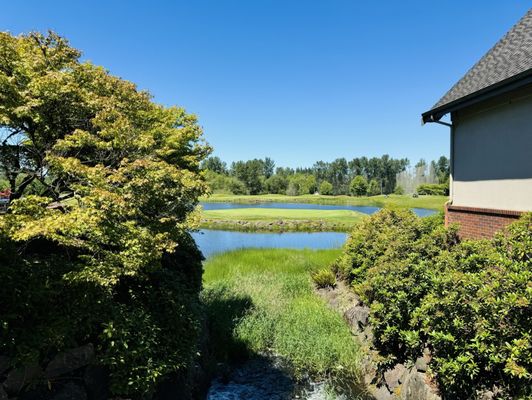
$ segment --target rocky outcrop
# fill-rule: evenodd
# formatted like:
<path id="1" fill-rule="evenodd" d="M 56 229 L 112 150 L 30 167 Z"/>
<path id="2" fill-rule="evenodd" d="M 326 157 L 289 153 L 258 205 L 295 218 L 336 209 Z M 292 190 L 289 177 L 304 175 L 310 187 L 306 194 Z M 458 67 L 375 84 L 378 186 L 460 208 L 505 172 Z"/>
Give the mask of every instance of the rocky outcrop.
<path id="1" fill-rule="evenodd" d="M 362 364 L 364 380 L 368 390 L 375 400 L 441 400 L 435 385 L 426 374 L 431 357 L 428 349 L 415 361 L 415 365 L 410 368 L 400 363 L 393 366 L 382 373 L 378 371 L 376 366 L 379 355 L 375 350 L 373 344 L 373 333 L 369 322 L 370 316 L 370 309 L 362 304 L 352 290 L 340 280 L 335 288 L 319 289 L 318 293 L 325 299 L 330 306 L 342 314 L 345 320 L 349 325 L 353 333 L 361 343 L 361 348 L 364 353 Z"/>

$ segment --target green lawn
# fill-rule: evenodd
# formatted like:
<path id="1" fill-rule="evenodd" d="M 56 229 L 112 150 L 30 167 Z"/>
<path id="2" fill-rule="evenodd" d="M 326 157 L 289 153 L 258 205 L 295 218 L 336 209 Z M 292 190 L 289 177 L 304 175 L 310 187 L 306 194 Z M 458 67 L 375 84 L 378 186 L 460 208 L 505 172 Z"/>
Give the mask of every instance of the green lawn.
<path id="1" fill-rule="evenodd" d="M 310 273 L 329 265 L 340 255 L 340 250 L 320 250 L 249 249 L 225 253 L 211 258 L 205 263 L 203 300 L 210 319 L 210 330 L 213 334 L 214 348 L 218 349 L 217 359 L 225 361 L 238 359 L 245 355 L 262 354 L 266 353 L 280 356 L 291 366 L 296 376 L 302 376 L 306 373 L 316 376 L 327 377 L 336 382 L 348 383 L 356 388 L 359 375 L 360 356 L 359 347 L 341 316 L 330 308 L 314 293 Z"/>
<path id="2" fill-rule="evenodd" d="M 362 197 L 342 196 L 311 195 L 293 196 L 268 194 L 266 195 L 238 195 L 214 194 L 209 197 L 200 199 L 201 201 L 210 202 L 258 203 L 263 202 L 281 202 L 304 203 L 342 205 L 376 206 L 381 207 L 418 208 L 424 208 L 438 210 L 443 210 L 444 205 L 448 198 L 447 196 L 420 196 L 416 199 L 410 195 L 398 195 Z"/>
<path id="3" fill-rule="evenodd" d="M 240 209 L 208 210 L 202 212 L 202 228 L 256 231 L 348 231 L 366 215 L 359 212 L 348 210 L 316 210 L 249 208 L 244 208 Z"/>

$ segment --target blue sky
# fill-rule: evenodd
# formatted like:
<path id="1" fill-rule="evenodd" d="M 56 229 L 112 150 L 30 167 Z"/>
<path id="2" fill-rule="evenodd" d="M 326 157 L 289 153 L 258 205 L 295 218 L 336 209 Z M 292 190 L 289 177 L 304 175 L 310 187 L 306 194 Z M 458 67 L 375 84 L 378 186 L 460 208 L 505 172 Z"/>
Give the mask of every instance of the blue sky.
<path id="1" fill-rule="evenodd" d="M 214 146 L 216 155 L 227 161 L 269 156 L 280 166 L 309 166 L 316 160 L 328 161 L 338 157 L 377 156 L 387 153 L 394 157 L 408 157 L 414 164 L 419 158 L 432 159 L 449 152 L 448 128 L 432 124 L 421 127 L 420 114 L 430 108 L 531 6 L 527 1 L 500 0 L 440 1 L 270 0 L 122 1 L 3 1 L 0 17 L 0 29 L 16 34 L 51 29 L 68 38 L 73 46 L 83 50 L 83 58 L 106 67 L 114 74 L 135 82 L 140 88 L 149 90 L 158 103 L 179 105 L 198 115 L 208 142 Z"/>

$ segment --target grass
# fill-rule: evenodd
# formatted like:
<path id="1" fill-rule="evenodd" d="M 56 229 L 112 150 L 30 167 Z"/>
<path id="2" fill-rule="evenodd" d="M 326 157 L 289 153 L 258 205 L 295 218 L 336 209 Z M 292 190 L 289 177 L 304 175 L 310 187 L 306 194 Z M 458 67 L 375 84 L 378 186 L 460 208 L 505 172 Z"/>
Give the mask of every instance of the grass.
<path id="1" fill-rule="evenodd" d="M 348 210 L 322 210 L 288 209 L 244 208 L 240 209 L 208 210 L 202 212 L 202 228 L 259 231 L 349 231 L 366 215 L 359 212 Z"/>
<path id="2" fill-rule="evenodd" d="M 448 199 L 448 196 L 420 196 L 415 198 L 410 195 L 386 195 L 357 197 L 347 196 L 311 195 L 291 196 L 276 194 L 254 195 L 240 195 L 218 194 L 211 194 L 213 195 L 201 199 L 201 201 L 208 202 L 258 203 L 265 202 L 281 202 L 344 205 L 366 206 L 387 207 L 412 208 L 424 208 L 442 211 L 445 203 Z"/>
<path id="3" fill-rule="evenodd" d="M 216 356 L 224 361 L 237 359 L 248 355 L 268 353 L 278 355 L 290 365 L 296 377 L 301 377 L 308 373 L 314 376 L 327 377 L 344 382 L 357 382 L 359 375 L 360 356 L 359 347 L 341 316 L 329 308 L 314 292 L 310 274 L 331 264 L 340 255 L 340 250 L 247 249 L 225 253 L 212 257 L 205 263 L 203 300 L 210 318 L 210 331 L 214 333 L 214 348 L 224 350 Z"/>

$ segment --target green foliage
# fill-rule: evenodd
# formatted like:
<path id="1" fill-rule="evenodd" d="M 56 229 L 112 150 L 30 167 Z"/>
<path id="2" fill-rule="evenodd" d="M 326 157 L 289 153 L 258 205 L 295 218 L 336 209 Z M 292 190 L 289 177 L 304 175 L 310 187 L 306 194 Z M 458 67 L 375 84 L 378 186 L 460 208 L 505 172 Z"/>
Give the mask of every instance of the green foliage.
<path id="1" fill-rule="evenodd" d="M 373 179 L 369 182 L 367 192 L 368 197 L 369 196 L 376 196 L 381 194 L 381 189 L 379 184 L 377 180 Z"/>
<path id="2" fill-rule="evenodd" d="M 222 174 L 214 172 L 211 170 L 206 170 L 204 174 L 207 184 L 212 192 L 217 193 L 228 193 L 238 195 L 247 194 L 247 190 L 243 182 L 235 177 Z"/>
<path id="3" fill-rule="evenodd" d="M 287 190 L 288 186 L 288 179 L 281 175 L 273 175 L 265 180 L 265 189 L 267 193 L 278 194 L 285 194 Z"/>
<path id="4" fill-rule="evenodd" d="M 213 172 L 217 174 L 223 174 L 221 175 L 227 174 L 227 164 L 220 159 L 219 157 L 215 156 L 211 156 L 204 160 L 201 164 L 201 168 L 205 170 Z"/>
<path id="5" fill-rule="evenodd" d="M 110 368 L 114 393 L 135 396 L 151 392 L 163 375 L 177 372 L 184 373 L 195 353 L 198 293 L 201 285 L 201 257 L 188 233 L 199 217 L 194 213 L 198 197 L 207 191 L 199 166 L 211 150 L 201 139 L 202 132 L 195 117 L 176 107 L 167 108 L 153 103 L 148 93 L 137 90 L 133 84 L 111 75 L 101 67 L 79 62 L 79 52 L 69 46 L 66 40 L 52 33 L 48 35 L 33 34 L 16 37 L 0 32 L 0 131 L 4 136 L 0 146 L 0 165 L 12 191 L 9 213 L 0 218 L 0 233 L 3 238 L 0 256 L 7 259 L 9 267 L 0 269 L 4 293 L 17 295 L 2 297 L 2 346 L 8 356 L 41 360 L 67 347 L 91 341 L 97 345 L 99 360 Z"/>
<path id="6" fill-rule="evenodd" d="M 356 196 L 365 196 L 368 190 L 368 183 L 366 178 L 360 175 L 354 177 L 350 184 L 350 193 Z"/>
<path id="7" fill-rule="evenodd" d="M 266 161 L 257 159 L 246 161 L 242 161 L 234 162 L 231 167 L 231 175 L 243 182 L 249 194 L 257 194 L 261 193 L 264 185 L 264 181 L 271 171 L 273 167 L 271 159 L 266 159 Z"/>
<path id="8" fill-rule="evenodd" d="M 319 187 L 319 193 L 322 195 L 332 195 L 333 193 L 333 185 L 327 181 L 322 181 Z"/>
<path id="9" fill-rule="evenodd" d="M 403 187 L 398 185 L 398 187 L 397 185 L 394 191 L 394 194 L 400 195 L 404 195 L 405 192 L 404 191 Z"/>
<path id="10" fill-rule="evenodd" d="M 445 229 L 441 223 L 441 216 L 420 219 L 405 211 L 383 210 L 364 221 L 353 231 L 337 264 L 338 271 L 351 282 L 355 290 L 371 310 L 370 321 L 374 328 L 376 345 L 385 358 L 384 365 L 397 361 L 414 360 L 426 345 L 431 349 L 434 358 L 430 366 L 440 384 L 440 389 L 451 398 L 468 398 L 478 389 L 495 385 L 503 389 L 507 395 L 516 397 L 530 395 L 532 352 L 530 333 L 532 328 L 530 319 L 532 296 L 530 285 L 532 274 L 532 215 L 528 214 L 491 241 L 458 241 L 455 228 Z"/>
<path id="11" fill-rule="evenodd" d="M 336 286 L 336 279 L 335 275 L 330 268 L 323 268 L 313 273 L 311 276 L 316 286 L 319 288 L 333 287 Z"/>
<path id="12" fill-rule="evenodd" d="M 423 184 L 419 185 L 416 189 L 417 194 L 422 195 L 448 195 L 449 193 L 449 185 L 448 183 L 445 183 L 441 184 Z"/>
<path id="13" fill-rule="evenodd" d="M 288 195 L 296 196 L 314 193 L 316 190 L 316 180 L 313 175 L 299 173 L 290 177 L 287 192 Z"/>

